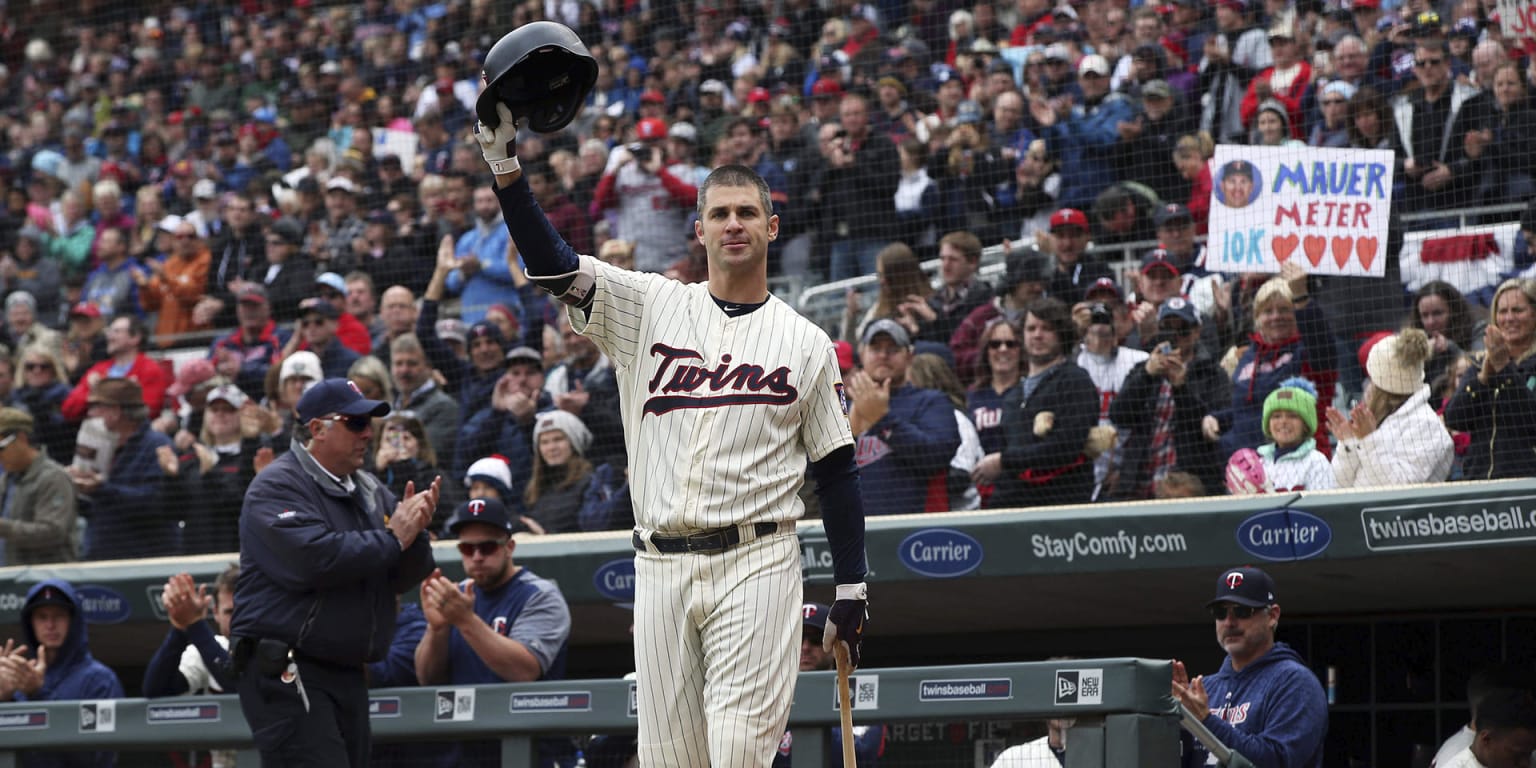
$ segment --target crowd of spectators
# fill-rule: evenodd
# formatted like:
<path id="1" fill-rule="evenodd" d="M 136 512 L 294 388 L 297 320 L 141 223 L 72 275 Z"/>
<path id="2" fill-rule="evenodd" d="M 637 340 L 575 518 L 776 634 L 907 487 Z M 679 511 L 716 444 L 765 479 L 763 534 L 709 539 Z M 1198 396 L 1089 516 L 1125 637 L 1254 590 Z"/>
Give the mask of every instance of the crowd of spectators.
<path id="1" fill-rule="evenodd" d="M 574 248 L 622 265 L 698 281 L 706 268 L 691 227 L 698 183 L 718 164 L 748 164 L 767 180 L 782 223 L 770 269 L 809 282 L 877 274 L 880 292 L 868 310 L 850 293 L 839 346 L 872 514 L 1221 493 L 1229 457 L 1270 444 L 1277 461 L 1293 449 L 1272 437 L 1275 392 L 1315 391 L 1305 437 L 1339 485 L 1529 475 L 1536 285 L 1524 279 L 1469 297 L 1440 282 L 1409 295 L 1396 280 L 1394 241 L 1386 279 L 1317 278 L 1290 264 L 1281 275 L 1224 274 L 1207 268 L 1203 246 L 1215 143 L 1387 148 L 1398 155 L 1396 212 L 1522 201 L 1532 195 L 1536 108 L 1524 96 L 1532 74 L 1483 3 L 1282 2 L 1122 3 L 791 0 L 771 14 L 760 3 L 464 2 L 100 4 L 74 16 L 23 3 L 0 12 L 0 173 L 9 193 L 0 215 L 0 279 L 5 305 L 0 401 L 29 416 L 23 445 L 66 467 L 79 515 L 8 508 L 0 522 L 10 552 L 91 558 L 231 551 L 242 488 L 289 445 L 293 405 L 309 383 L 343 375 L 396 410 L 380 427 L 367 465 L 392 489 L 445 477 L 435 534 L 457 502 L 494 493 L 528 534 L 627 528 L 631 523 L 615 367 L 528 283 L 470 133 L 480 58 L 502 32 L 541 17 L 571 25 L 601 63 L 598 83 L 574 124 L 556 134 L 520 136 L 519 155 L 538 201 Z M 1369 437 L 1424 422 L 1421 406 L 1446 412 L 1455 460 L 1437 438 L 1412 477 L 1381 470 L 1405 442 Z M 1409 326 L 1423 331 L 1425 359 L 1370 358 L 1369 346 Z M 1004 273 L 991 283 L 977 274 L 984 243 L 1010 242 Z M 1154 243 L 1124 275 L 1096 247 Z M 205 345 L 207 358 L 169 365 L 164 350 Z M 1384 394 L 1365 382 L 1390 368 L 1394 390 Z M 935 281 L 919 265 L 929 256 L 942 264 Z"/>

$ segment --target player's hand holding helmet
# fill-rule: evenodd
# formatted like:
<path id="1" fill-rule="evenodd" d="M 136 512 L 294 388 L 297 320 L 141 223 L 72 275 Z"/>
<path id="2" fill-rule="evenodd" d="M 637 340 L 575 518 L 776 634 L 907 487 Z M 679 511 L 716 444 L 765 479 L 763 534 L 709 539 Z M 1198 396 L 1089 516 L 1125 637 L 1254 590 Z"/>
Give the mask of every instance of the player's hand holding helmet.
<path id="1" fill-rule="evenodd" d="M 851 668 L 858 668 L 860 657 L 860 644 L 868 617 L 867 606 L 867 586 L 863 582 L 855 584 L 839 584 L 836 589 L 836 598 L 829 611 L 823 637 L 825 651 L 832 654 L 837 642 L 842 641 L 846 643 Z"/>
<path id="2" fill-rule="evenodd" d="M 493 128 L 488 128 L 485 123 L 477 121 L 474 130 L 474 135 L 482 150 L 482 155 L 494 173 L 498 175 L 513 173 L 521 168 L 516 155 L 516 137 L 517 127 L 515 119 L 506 105 L 498 103 L 494 106 L 501 121 Z"/>

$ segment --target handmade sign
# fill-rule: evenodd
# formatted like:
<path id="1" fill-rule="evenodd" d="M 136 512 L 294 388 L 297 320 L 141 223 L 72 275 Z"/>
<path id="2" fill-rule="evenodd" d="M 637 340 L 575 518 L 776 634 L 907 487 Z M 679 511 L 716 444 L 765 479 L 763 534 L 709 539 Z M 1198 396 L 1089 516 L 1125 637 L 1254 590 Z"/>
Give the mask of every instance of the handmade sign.
<path id="1" fill-rule="evenodd" d="M 1213 163 L 1207 267 L 1220 272 L 1278 272 L 1285 262 L 1298 259 L 1310 274 L 1383 277 L 1393 181 L 1394 155 L 1389 150 L 1335 149 L 1293 146 L 1267 147 L 1218 145 Z"/>

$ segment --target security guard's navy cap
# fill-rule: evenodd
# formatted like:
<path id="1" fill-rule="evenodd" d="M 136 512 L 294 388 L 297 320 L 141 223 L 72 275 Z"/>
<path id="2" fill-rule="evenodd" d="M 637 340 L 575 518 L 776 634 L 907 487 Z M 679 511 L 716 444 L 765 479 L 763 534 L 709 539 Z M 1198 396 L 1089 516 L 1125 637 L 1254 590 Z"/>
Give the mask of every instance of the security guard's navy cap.
<path id="1" fill-rule="evenodd" d="M 381 418 L 390 412 L 391 406 L 386 402 L 366 398 L 356 384 L 347 379 L 335 378 L 325 380 L 307 389 L 294 409 L 301 423 L 307 423 L 311 420 L 333 414 L 352 416 L 370 415 Z"/>

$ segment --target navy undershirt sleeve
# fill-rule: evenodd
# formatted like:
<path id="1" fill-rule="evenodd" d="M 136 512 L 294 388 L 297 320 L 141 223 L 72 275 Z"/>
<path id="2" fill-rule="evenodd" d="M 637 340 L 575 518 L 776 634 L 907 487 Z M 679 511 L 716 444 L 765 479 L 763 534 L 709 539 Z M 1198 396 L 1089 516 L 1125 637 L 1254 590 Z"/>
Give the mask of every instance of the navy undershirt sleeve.
<path id="1" fill-rule="evenodd" d="M 516 245 L 530 275 L 551 276 L 572 272 L 578 268 L 578 256 L 552 226 L 538 204 L 526 179 L 520 176 L 517 181 L 505 187 L 494 186 L 510 236 Z"/>
<path id="2" fill-rule="evenodd" d="M 867 570 L 864 534 L 864 510 L 853 446 L 849 445 L 835 450 L 822 459 L 811 464 L 811 473 L 816 483 L 816 492 L 821 505 L 823 523 L 832 552 L 836 584 L 852 584 L 864 581 Z"/>

